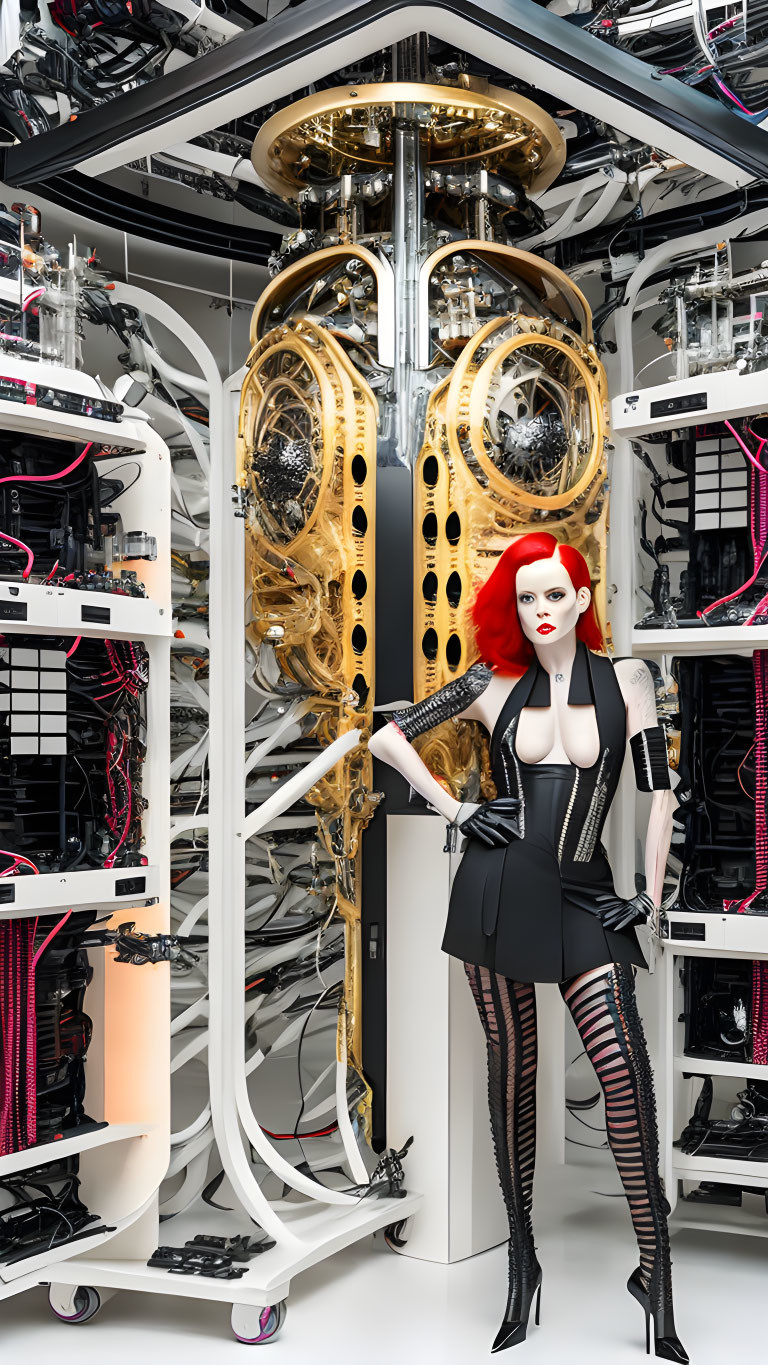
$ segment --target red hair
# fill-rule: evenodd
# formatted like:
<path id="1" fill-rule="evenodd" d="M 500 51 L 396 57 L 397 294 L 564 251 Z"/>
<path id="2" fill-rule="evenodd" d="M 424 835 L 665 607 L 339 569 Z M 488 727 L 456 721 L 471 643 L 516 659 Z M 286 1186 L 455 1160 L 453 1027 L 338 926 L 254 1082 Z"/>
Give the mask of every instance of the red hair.
<path id="1" fill-rule="evenodd" d="M 522 632 L 516 604 L 516 579 L 519 568 L 541 560 L 552 558 L 556 551 L 575 589 L 592 588 L 588 565 L 581 552 L 569 545 L 559 543 L 551 533 L 534 532 L 515 539 L 503 552 L 487 581 L 478 589 L 472 609 L 477 644 L 482 659 L 500 672 L 514 674 L 524 672 L 534 655 L 533 645 Z M 580 616 L 576 626 L 576 636 L 592 650 L 603 651 L 604 644 L 592 601 Z"/>

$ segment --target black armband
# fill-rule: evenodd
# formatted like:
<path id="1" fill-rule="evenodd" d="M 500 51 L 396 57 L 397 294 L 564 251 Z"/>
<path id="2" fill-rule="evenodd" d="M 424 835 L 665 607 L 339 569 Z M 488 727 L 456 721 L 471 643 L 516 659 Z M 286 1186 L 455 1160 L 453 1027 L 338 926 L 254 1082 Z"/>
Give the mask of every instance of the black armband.
<path id="1" fill-rule="evenodd" d="M 640 731 L 630 738 L 630 747 L 634 765 L 637 786 L 639 790 L 647 792 L 658 790 L 670 789 L 671 785 L 668 764 L 666 743 L 663 728 L 658 725 Z"/>
<path id="2" fill-rule="evenodd" d="M 480 662 L 471 666 L 462 676 L 451 681 L 429 697 L 405 710 L 394 712 L 391 718 L 409 741 L 463 711 L 486 690 L 493 675 L 490 669 Z"/>

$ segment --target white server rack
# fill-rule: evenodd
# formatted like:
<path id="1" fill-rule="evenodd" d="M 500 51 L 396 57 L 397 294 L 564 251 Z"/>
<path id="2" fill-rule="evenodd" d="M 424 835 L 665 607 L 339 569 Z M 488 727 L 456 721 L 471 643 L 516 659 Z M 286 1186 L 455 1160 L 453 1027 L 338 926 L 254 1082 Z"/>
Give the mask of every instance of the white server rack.
<path id="1" fill-rule="evenodd" d="M 76 443 L 91 442 L 111 452 L 98 458 L 100 474 L 130 459 L 140 465 L 140 475 L 120 504 L 125 517 L 157 539 L 157 560 L 133 564 L 148 589 L 146 599 L 18 583 L 0 584 L 0 629 L 10 645 L 19 635 L 141 640 L 149 654 L 149 682 L 146 694 L 147 752 L 142 772 L 146 866 L 51 873 L 3 879 L 0 897 L 0 919 L 96 908 L 111 929 L 132 919 L 142 933 L 168 932 L 169 874 L 168 829 L 168 740 L 170 605 L 170 460 L 164 444 L 141 415 L 127 411 L 120 422 L 106 421 L 49 408 L 33 401 L 46 387 L 101 398 L 101 387 L 86 374 L 4 356 L 4 376 L 27 385 L 27 402 L 0 401 L 3 429 Z M 93 1038 L 87 1054 L 87 1106 L 92 1117 L 107 1126 L 45 1143 L 0 1158 L 0 1177 L 77 1153 L 82 1197 L 108 1230 L 0 1267 L 0 1299 L 55 1278 L 71 1260 L 107 1265 L 127 1252 L 147 1258 L 158 1241 L 157 1191 L 168 1162 L 170 1123 L 169 1088 L 169 966 L 165 963 L 138 968 L 118 963 L 111 947 L 89 949 L 93 978 L 86 994 L 86 1009 L 93 1021 Z M 54 1283 L 50 1290 L 52 1308 L 64 1317 L 83 1321 L 99 1308 L 99 1294 L 87 1288 L 78 1294 Z M 91 1278 L 74 1273 L 74 1284 L 88 1286 Z"/>
<path id="2" fill-rule="evenodd" d="M 690 1202 L 682 1196 L 704 1181 L 768 1191 L 768 1162 L 685 1155 L 675 1144 L 693 1111 L 701 1078 L 768 1078 L 767 1067 L 745 1062 L 698 1059 L 684 1053 L 683 993 L 679 970 L 687 957 L 768 960 L 768 916 L 748 913 L 703 913 L 669 910 L 661 937 L 651 944 L 654 971 L 642 996 L 658 1096 L 661 1170 L 672 1211 L 671 1231 L 682 1227 L 759 1236 L 768 1236 L 768 1218 L 764 1207 Z M 731 624 L 695 627 L 637 629 L 637 608 L 640 466 L 630 442 L 658 432 L 721 422 L 765 410 L 765 373 L 742 375 L 728 370 L 646 388 L 628 389 L 633 363 L 630 329 L 633 305 L 648 266 L 642 266 L 637 287 L 628 286 L 628 304 L 617 330 L 625 344 L 621 382 L 627 390 L 612 401 L 612 528 L 609 578 L 616 587 L 611 616 L 616 653 L 655 661 L 667 676 L 673 658 L 751 656 L 754 651 L 768 648 L 768 626 Z M 624 777 L 613 823 L 616 872 L 630 879 L 635 868 L 647 797 L 638 796 L 631 781 Z"/>

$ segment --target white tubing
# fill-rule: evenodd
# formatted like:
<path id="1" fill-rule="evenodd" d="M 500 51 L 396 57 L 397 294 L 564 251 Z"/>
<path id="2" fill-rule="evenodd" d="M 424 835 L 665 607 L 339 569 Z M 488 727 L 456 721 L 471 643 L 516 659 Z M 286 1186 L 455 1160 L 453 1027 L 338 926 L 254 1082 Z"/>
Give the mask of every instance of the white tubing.
<path id="1" fill-rule="evenodd" d="M 295 722 L 298 718 L 306 714 L 310 704 L 306 699 L 293 704 L 288 710 L 279 723 L 264 740 L 251 751 L 246 761 L 245 768 L 246 777 L 259 761 L 270 754 L 284 734 Z"/>
<path id="2" fill-rule="evenodd" d="M 746 235 L 765 226 L 765 210 L 759 210 L 686 236 L 665 242 L 649 252 L 630 277 L 626 289 L 624 302 L 615 312 L 615 335 L 620 367 L 620 392 L 627 392 L 633 388 L 635 371 L 632 338 L 632 325 L 636 299 L 645 282 L 672 262 L 714 247 L 717 242 Z"/>
<path id="3" fill-rule="evenodd" d="M 335 1094 L 335 1107 L 339 1131 L 353 1180 L 366 1185 L 369 1183 L 369 1175 L 362 1158 L 352 1126 L 349 1114 L 346 1088 L 347 1078 L 346 1039 L 344 1046 L 345 1056 L 337 1060 L 336 1067 Z"/>
<path id="4" fill-rule="evenodd" d="M 210 1104 L 206 1104 L 202 1111 L 195 1120 L 184 1129 L 171 1134 L 171 1143 L 172 1147 L 179 1146 L 189 1141 L 198 1135 L 206 1126 L 210 1120 Z"/>
<path id="5" fill-rule="evenodd" d="M 280 815 L 301 798 L 344 756 L 359 746 L 361 739 L 360 731 L 352 730 L 340 736 L 295 775 L 245 819 L 242 829 L 243 839 L 250 839 L 260 832 L 276 817 Z"/>

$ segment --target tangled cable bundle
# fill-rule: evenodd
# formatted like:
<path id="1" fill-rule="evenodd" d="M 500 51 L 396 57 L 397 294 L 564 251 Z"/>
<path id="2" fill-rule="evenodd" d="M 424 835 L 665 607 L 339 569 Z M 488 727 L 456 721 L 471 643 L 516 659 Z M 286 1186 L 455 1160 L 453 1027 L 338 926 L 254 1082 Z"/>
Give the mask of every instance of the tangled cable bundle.
<path id="1" fill-rule="evenodd" d="M 12 849 L 0 851 L 0 858 L 7 859 L 0 876 L 96 867 L 137 866 L 146 863 L 141 851 L 144 802 L 141 793 L 141 774 L 145 753 L 145 694 L 148 682 L 148 655 L 141 642 L 15 636 L 7 638 L 2 649 L 3 661 L 11 664 L 0 683 L 0 694 L 8 695 L 8 708 L 0 721 L 0 817 L 12 830 L 3 837 Z M 24 734 L 21 746 L 13 724 L 15 702 L 21 696 L 22 714 L 29 716 L 29 696 L 37 688 L 40 736 Z M 55 693 L 42 692 L 56 659 L 66 683 Z M 55 745 L 48 740 L 52 718 L 59 718 Z M 21 673 L 26 691 L 19 693 L 17 679 Z"/>
<path id="2" fill-rule="evenodd" d="M 768 6 L 761 0 L 743 4 L 721 4 L 716 7 L 703 0 L 693 0 L 689 6 L 671 5 L 665 0 L 650 4 L 625 0 L 609 0 L 595 6 L 586 26 L 589 31 L 692 87 L 702 89 L 741 116 L 758 121 L 763 118 L 768 104 L 768 82 L 765 77 L 765 55 L 768 48 Z"/>
<path id="3" fill-rule="evenodd" d="M 141 699 L 148 685 L 148 657 L 143 646 L 132 641 L 81 641 L 71 660 L 72 690 L 75 696 L 88 697 L 102 714 L 106 744 L 106 763 L 103 774 L 98 769 L 94 776 L 103 796 L 108 836 L 102 833 L 101 848 L 106 854 L 103 864 L 107 868 L 141 861 L 141 820 L 144 806 L 137 780 L 145 754 L 143 739 L 144 723 Z M 100 667 L 94 667 L 93 655 L 99 656 Z"/>

